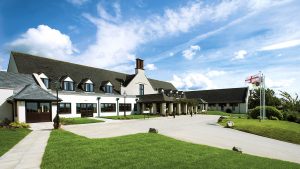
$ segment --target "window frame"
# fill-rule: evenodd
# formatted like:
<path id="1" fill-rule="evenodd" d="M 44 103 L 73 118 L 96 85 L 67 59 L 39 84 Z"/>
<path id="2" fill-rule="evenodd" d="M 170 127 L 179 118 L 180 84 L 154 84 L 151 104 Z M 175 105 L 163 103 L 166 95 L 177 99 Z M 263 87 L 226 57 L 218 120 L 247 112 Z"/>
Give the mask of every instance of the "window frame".
<path id="1" fill-rule="evenodd" d="M 116 112 L 116 103 L 101 103 L 100 107 L 101 105 L 101 113 L 107 113 Z M 107 106 L 109 105 L 112 107 Z"/>
<path id="2" fill-rule="evenodd" d="M 63 81 L 63 87 L 62 85 L 63 89 L 63 90 L 68 91 L 74 91 L 75 85 L 74 87 L 74 82 L 72 81 Z"/>
<path id="3" fill-rule="evenodd" d="M 92 109 L 93 113 L 97 113 L 97 103 L 76 103 L 76 114 L 81 114 L 81 111 L 82 109 L 87 111 L 88 109 L 89 107 L 90 109 L 89 105 L 92 105 Z M 79 104 L 79 108 L 78 106 Z"/>
<path id="4" fill-rule="evenodd" d="M 85 83 L 84 86 L 85 92 L 94 92 L 94 85 L 91 83 Z"/>
<path id="5" fill-rule="evenodd" d="M 61 114 L 71 114 L 72 110 L 72 104 L 70 103 L 58 103 L 58 113 Z M 64 105 L 63 110 L 66 110 L 67 109 L 66 105 L 70 105 L 69 110 L 67 111 L 61 111 L 61 105 Z"/>
<path id="6" fill-rule="evenodd" d="M 139 95 L 144 95 L 144 84 L 139 84 Z"/>
<path id="7" fill-rule="evenodd" d="M 49 89 L 50 85 L 49 84 L 49 78 L 41 78 L 41 80 L 47 89 Z M 48 83 L 45 83 L 46 82 Z"/>
<path id="8" fill-rule="evenodd" d="M 132 104 L 130 103 L 125 103 L 125 111 L 132 111 Z M 119 103 L 119 111 L 124 111 L 124 103 Z"/>

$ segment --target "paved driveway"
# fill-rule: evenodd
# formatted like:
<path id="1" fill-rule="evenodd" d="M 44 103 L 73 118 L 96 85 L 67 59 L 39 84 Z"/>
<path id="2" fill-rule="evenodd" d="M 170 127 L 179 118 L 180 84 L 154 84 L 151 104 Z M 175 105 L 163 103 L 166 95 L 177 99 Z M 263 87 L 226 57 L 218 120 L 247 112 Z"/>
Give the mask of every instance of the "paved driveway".
<path id="1" fill-rule="evenodd" d="M 157 128 L 160 134 L 175 138 L 180 140 L 222 148 L 228 149 L 232 149 L 233 146 L 237 146 L 242 148 L 243 152 L 254 155 L 289 161 L 293 162 L 300 163 L 300 145 L 293 144 L 259 136 L 231 129 L 224 128 L 215 123 L 219 116 L 201 115 L 197 115 L 192 117 L 188 116 L 180 116 L 175 118 L 169 117 L 165 117 L 142 120 L 110 121 L 103 123 L 98 123 L 81 125 L 63 126 L 64 129 L 89 138 L 102 138 L 126 135 L 131 134 L 147 132 L 150 127 Z"/>

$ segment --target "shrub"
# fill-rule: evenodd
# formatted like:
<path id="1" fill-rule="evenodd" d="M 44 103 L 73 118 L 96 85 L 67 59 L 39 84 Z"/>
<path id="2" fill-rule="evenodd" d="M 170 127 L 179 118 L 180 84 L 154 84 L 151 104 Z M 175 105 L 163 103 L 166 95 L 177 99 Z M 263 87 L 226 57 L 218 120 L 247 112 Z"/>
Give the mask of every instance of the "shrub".
<path id="1" fill-rule="evenodd" d="M 29 128 L 30 127 L 29 124 L 21 122 L 22 123 L 17 122 L 13 122 L 9 124 L 10 127 L 15 128 Z"/>
<path id="2" fill-rule="evenodd" d="M 9 119 L 5 118 L 4 120 L 0 121 L 0 127 L 2 127 L 9 126 L 9 125 L 11 122 Z"/>
<path id="3" fill-rule="evenodd" d="M 274 107 L 270 106 L 266 106 L 265 108 L 266 114 L 266 116 L 269 120 L 271 116 L 277 117 L 280 121 L 281 120 L 283 119 L 283 115 L 282 114 L 279 110 Z M 260 116 L 260 107 L 257 107 L 250 112 L 250 116 L 253 118 L 258 118 L 256 117 Z"/>
<path id="4" fill-rule="evenodd" d="M 296 112 L 284 112 L 283 114 L 284 120 L 286 120 L 292 122 L 300 123 L 300 114 Z"/>
<path id="5" fill-rule="evenodd" d="M 232 113 L 232 110 L 228 108 L 226 109 L 226 113 Z"/>

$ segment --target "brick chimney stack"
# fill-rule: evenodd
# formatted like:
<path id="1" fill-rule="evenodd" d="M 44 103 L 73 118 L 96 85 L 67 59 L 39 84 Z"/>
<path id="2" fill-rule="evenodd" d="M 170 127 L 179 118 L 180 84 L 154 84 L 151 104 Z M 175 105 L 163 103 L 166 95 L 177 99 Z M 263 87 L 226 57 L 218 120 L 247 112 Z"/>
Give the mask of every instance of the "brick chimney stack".
<path id="1" fill-rule="evenodd" d="M 136 61 L 136 66 L 135 71 L 136 69 L 136 74 L 139 72 L 144 72 L 144 60 L 137 58 Z"/>

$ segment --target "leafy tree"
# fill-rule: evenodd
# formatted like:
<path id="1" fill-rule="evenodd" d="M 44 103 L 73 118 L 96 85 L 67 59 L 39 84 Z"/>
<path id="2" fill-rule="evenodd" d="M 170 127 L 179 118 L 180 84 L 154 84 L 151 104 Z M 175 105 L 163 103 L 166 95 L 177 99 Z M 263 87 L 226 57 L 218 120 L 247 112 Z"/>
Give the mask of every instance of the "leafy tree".
<path id="1" fill-rule="evenodd" d="M 265 100 L 266 98 L 265 104 L 268 106 L 272 106 L 278 108 L 281 106 L 281 100 L 275 95 L 275 91 L 269 88 L 268 87 L 265 91 Z M 249 99 L 249 107 L 250 109 L 254 109 L 255 107 L 260 106 L 260 90 L 258 89 L 254 89 L 253 91 L 252 89 Z"/>
<path id="2" fill-rule="evenodd" d="M 300 112 L 300 101 L 298 95 L 299 94 L 294 94 L 297 95 L 293 98 L 289 93 L 282 91 L 280 91 L 280 95 L 282 96 L 281 100 L 284 112 L 285 111 L 295 111 Z"/>

